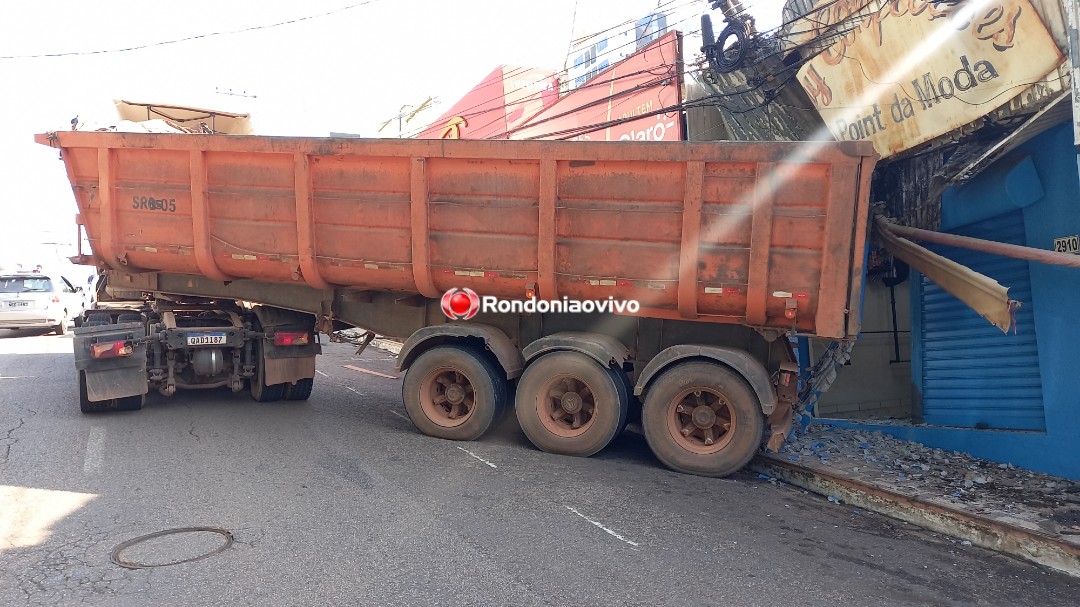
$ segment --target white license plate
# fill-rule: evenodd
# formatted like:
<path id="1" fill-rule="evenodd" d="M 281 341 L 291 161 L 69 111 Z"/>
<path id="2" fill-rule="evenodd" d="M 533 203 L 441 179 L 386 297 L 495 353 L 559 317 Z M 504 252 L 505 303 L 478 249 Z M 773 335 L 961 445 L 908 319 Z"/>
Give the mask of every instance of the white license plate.
<path id="1" fill-rule="evenodd" d="M 226 335 L 223 333 L 202 333 L 200 334 L 189 334 L 187 337 L 187 346 L 220 345 L 226 343 Z"/>
<path id="2" fill-rule="evenodd" d="M 29 307 L 30 303 L 29 301 L 8 301 L 7 304 L 9 308 L 16 308 Z"/>

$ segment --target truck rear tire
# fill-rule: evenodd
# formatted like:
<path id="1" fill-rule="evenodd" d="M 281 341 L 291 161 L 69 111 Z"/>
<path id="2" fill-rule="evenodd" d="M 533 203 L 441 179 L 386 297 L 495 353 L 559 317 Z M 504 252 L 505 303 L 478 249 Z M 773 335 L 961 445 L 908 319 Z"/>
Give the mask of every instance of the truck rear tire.
<path id="1" fill-rule="evenodd" d="M 77 378 L 79 393 L 80 408 L 81 412 L 85 414 L 98 413 L 104 411 L 109 403 L 109 401 L 89 401 L 85 373 L 84 371 L 77 371 Z"/>
<path id="2" fill-rule="evenodd" d="M 106 313 L 94 312 L 88 312 L 82 326 L 87 327 L 102 326 L 112 324 L 112 319 L 110 315 Z"/>
<path id="3" fill-rule="evenodd" d="M 256 375 L 249 380 L 250 394 L 253 399 L 259 402 L 270 402 L 280 400 L 284 397 L 286 385 L 284 383 L 269 385 L 265 384 L 265 361 L 262 344 L 262 340 L 256 340 L 255 351 L 257 364 Z"/>
<path id="4" fill-rule="evenodd" d="M 516 414 L 521 428 L 535 446 L 546 452 L 565 455 L 587 457 L 599 452 L 624 430 L 627 421 L 629 396 L 628 382 L 619 376 L 619 370 L 604 367 L 591 357 L 577 352 L 557 351 L 542 356 L 526 368 L 518 383 L 516 398 Z"/>
<path id="5" fill-rule="evenodd" d="M 509 400 L 509 388 L 503 372 L 480 352 L 472 348 L 454 345 L 444 345 L 431 348 L 415 359 L 407 371 L 402 386 L 402 396 L 407 413 L 418 430 L 428 435 L 446 439 L 468 441 L 478 439 L 499 419 Z"/>
<path id="6" fill-rule="evenodd" d="M 115 399 L 115 408 L 120 411 L 132 411 L 141 410 L 145 403 L 146 394 L 142 395 L 139 395 Z"/>
<path id="7" fill-rule="evenodd" d="M 313 387 L 314 378 L 305 378 L 294 383 L 285 385 L 284 396 L 285 400 L 298 401 L 306 400 L 310 397 Z"/>
<path id="8" fill-rule="evenodd" d="M 668 467 L 682 473 L 712 477 L 728 476 L 743 468 L 757 451 L 761 441 L 764 422 L 758 399 L 745 380 L 727 367 L 713 363 L 695 361 L 678 364 L 663 372 L 650 387 L 645 399 L 642 417 L 642 425 L 646 439 L 653 453 Z"/>

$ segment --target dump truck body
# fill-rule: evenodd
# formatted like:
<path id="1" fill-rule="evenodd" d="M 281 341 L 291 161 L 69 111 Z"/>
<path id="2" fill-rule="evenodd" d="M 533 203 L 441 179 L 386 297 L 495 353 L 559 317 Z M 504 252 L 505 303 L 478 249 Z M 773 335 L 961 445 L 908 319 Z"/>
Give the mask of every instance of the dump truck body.
<path id="1" fill-rule="evenodd" d="M 382 140 L 65 132 L 38 136 L 39 142 L 61 148 L 92 252 L 90 258 L 108 272 L 111 289 L 251 302 L 312 315 L 315 328 L 331 335 L 348 325 L 406 339 L 399 364 L 407 373 L 402 395 L 411 418 L 423 432 L 448 438 L 475 439 L 512 399 L 527 436 L 543 450 L 574 455 L 594 454 L 625 426 L 628 407 L 640 396 L 646 436 L 664 463 L 683 472 L 718 475 L 736 470 L 758 445 L 749 409 L 768 416 L 775 435 L 787 433 L 796 380 L 786 333 L 852 340 L 858 332 L 867 228 L 868 184 L 875 160 L 871 147 L 857 144 L 697 142 L 693 143 Z M 439 299 L 456 288 L 506 300 L 606 300 L 639 304 L 618 314 L 481 314 L 451 323 Z M 679 385 L 698 382 L 717 399 L 693 416 Z M 649 403 L 653 387 L 664 402 Z"/>
<path id="2" fill-rule="evenodd" d="M 222 281 L 238 279 L 412 293 L 438 299 L 447 289 L 467 287 L 486 295 L 521 300 L 531 282 L 542 299 L 634 299 L 642 304 L 641 316 L 743 324 L 844 339 L 857 334 L 866 229 L 866 190 L 874 159 L 866 146 L 789 143 L 611 143 L 320 139 L 76 132 L 56 133 L 96 260 L 120 271 L 156 271 L 207 276 Z M 785 312 L 795 298 L 795 323 Z"/>

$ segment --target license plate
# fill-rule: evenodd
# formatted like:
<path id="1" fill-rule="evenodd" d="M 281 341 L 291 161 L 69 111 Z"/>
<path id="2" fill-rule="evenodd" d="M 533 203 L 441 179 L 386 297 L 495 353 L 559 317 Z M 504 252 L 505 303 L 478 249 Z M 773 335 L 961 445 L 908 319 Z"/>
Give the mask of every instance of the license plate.
<path id="1" fill-rule="evenodd" d="M 30 303 L 29 301 L 8 301 L 7 304 L 9 308 L 14 308 L 29 307 Z"/>
<path id="2" fill-rule="evenodd" d="M 220 345 L 226 343 L 226 335 L 223 333 L 201 333 L 199 334 L 189 334 L 187 337 L 187 346 L 193 346 Z"/>

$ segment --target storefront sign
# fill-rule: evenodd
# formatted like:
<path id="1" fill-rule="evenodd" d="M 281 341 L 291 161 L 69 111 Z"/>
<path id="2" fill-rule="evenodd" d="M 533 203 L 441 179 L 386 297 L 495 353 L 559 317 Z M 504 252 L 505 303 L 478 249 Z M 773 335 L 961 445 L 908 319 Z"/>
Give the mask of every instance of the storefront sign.
<path id="1" fill-rule="evenodd" d="M 888 157 L 971 122 L 1001 106 L 1050 74 L 1064 58 L 1029 0 L 975 0 L 951 5 L 924 0 L 817 1 L 814 10 L 801 23 L 821 34 L 843 32 L 833 43 L 799 70 L 798 78 L 836 140 L 870 140 L 882 157 Z"/>

